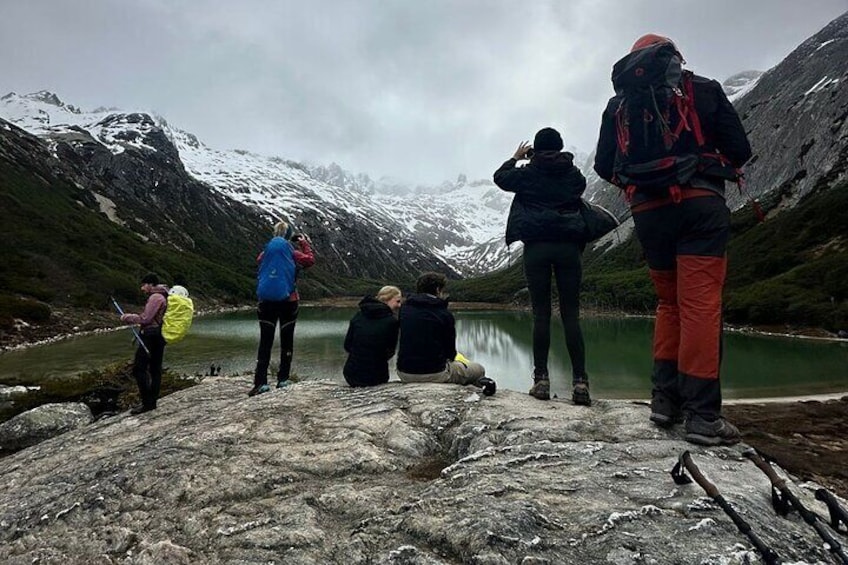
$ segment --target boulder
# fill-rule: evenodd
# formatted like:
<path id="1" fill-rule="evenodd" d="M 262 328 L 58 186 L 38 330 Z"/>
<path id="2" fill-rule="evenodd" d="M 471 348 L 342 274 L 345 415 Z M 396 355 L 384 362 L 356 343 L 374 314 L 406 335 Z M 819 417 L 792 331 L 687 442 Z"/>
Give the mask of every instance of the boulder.
<path id="1" fill-rule="evenodd" d="M 14 451 L 34 445 L 40 442 L 92 422 L 93 418 L 92 412 L 86 404 L 80 403 L 52 403 L 39 406 L 17 415 L 7 421 L 0 424 L 0 453 Z"/>
<path id="2" fill-rule="evenodd" d="M 370 389 L 352 389 L 333 381 L 306 381 L 248 399 L 248 378 L 210 377 L 197 386 L 165 397 L 154 411 L 135 416 L 125 413 L 70 432 L 4 458 L 0 471 L 0 563 L 235 563 L 440 565 L 445 564 L 726 564 L 760 562 L 747 538 L 696 484 L 676 486 L 668 472 L 687 448 L 702 471 L 761 538 L 787 562 L 828 562 L 829 556 L 814 531 L 795 516 L 780 518 L 772 511 L 768 478 L 741 454 L 745 446 L 704 448 L 684 443 L 680 427 L 667 431 L 650 426 L 647 405 L 623 401 L 596 400 L 590 408 L 561 401 L 542 402 L 522 393 L 506 391 L 484 398 L 471 386 L 391 383 Z M 790 481 L 789 485 L 809 506 L 824 514 L 826 510 L 809 492 Z"/>

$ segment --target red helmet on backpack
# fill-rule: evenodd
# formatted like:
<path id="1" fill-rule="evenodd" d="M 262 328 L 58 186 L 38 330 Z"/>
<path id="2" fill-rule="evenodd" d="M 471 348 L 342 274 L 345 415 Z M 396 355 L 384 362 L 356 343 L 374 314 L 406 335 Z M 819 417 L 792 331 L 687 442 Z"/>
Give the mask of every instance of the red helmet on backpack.
<path id="1" fill-rule="evenodd" d="M 670 43 L 674 46 L 674 42 L 670 38 L 656 34 L 651 33 L 642 36 L 634 43 L 630 51 L 633 52 L 655 44 L 666 43 Z"/>

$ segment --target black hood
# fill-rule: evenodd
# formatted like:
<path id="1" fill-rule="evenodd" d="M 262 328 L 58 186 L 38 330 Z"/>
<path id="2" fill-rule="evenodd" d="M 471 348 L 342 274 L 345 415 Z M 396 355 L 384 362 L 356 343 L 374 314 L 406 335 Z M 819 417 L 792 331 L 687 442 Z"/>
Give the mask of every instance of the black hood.
<path id="1" fill-rule="evenodd" d="M 533 166 L 544 172 L 551 172 L 558 173 L 570 170 L 573 166 L 573 154 L 566 151 L 561 152 L 557 151 L 541 151 L 534 153 L 529 166 Z"/>
<path id="2" fill-rule="evenodd" d="M 359 303 L 359 307 L 364 316 L 368 318 L 377 319 L 392 316 L 393 312 L 389 306 L 372 296 L 365 296 Z"/>
<path id="3" fill-rule="evenodd" d="M 405 301 L 404 303 L 425 308 L 447 308 L 448 302 L 447 300 L 428 294 L 411 294 Z"/>

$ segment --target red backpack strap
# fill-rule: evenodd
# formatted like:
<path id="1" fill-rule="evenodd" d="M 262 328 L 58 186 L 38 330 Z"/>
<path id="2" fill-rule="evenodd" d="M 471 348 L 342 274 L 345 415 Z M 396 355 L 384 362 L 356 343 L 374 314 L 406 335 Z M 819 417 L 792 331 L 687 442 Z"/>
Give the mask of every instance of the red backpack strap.
<path id="1" fill-rule="evenodd" d="M 699 117 L 696 110 L 694 91 L 692 76 L 691 72 L 685 72 L 683 78 L 683 86 L 688 109 L 688 115 L 692 132 L 699 147 L 704 145 L 705 141 L 702 130 Z"/>
<path id="2" fill-rule="evenodd" d="M 619 152 L 623 155 L 627 155 L 629 147 L 629 132 L 626 114 L 626 110 L 624 107 L 624 100 L 622 100 L 615 112 L 616 140 Z"/>

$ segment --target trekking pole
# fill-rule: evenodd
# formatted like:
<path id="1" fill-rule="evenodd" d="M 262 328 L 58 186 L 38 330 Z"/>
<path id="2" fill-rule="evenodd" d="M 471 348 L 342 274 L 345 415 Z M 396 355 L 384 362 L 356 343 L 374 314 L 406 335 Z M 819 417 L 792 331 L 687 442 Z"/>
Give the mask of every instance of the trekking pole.
<path id="1" fill-rule="evenodd" d="M 836 531 L 843 534 L 848 533 L 848 512 L 841 506 L 836 498 L 831 492 L 824 488 L 820 488 L 815 491 L 815 497 L 826 504 L 830 513 L 831 527 Z M 840 529 L 840 523 L 845 526 L 845 530 Z"/>
<path id="2" fill-rule="evenodd" d="M 805 521 L 814 528 L 819 535 L 826 543 L 831 551 L 843 564 L 848 565 L 848 557 L 837 540 L 833 536 L 815 513 L 807 509 L 786 485 L 786 481 L 777 475 L 770 463 L 766 462 L 753 448 L 745 451 L 743 455 L 748 458 L 767 475 L 772 485 L 772 502 L 776 512 L 782 516 L 786 516 L 793 506 Z"/>
<path id="3" fill-rule="evenodd" d="M 766 565 L 778 565 L 782 562 L 776 552 L 769 547 L 752 531 L 751 527 L 725 499 L 720 493 L 715 485 L 710 482 L 700 471 L 692 459 L 689 451 L 684 451 L 680 456 L 678 461 L 670 473 L 676 484 L 681 485 L 691 483 L 692 479 L 685 475 L 685 470 L 689 471 L 695 481 L 722 509 L 726 513 L 741 532 L 747 536 L 756 550 L 761 554 Z"/>
<path id="4" fill-rule="evenodd" d="M 129 326 L 134 336 L 138 343 L 150 358 L 150 353 L 143 341 L 140 334 L 134 326 Z M 120 306 L 115 299 L 116 298 L 109 296 L 115 308 L 120 315 L 123 316 L 124 312 Z"/>

